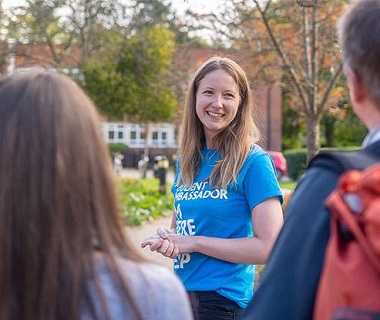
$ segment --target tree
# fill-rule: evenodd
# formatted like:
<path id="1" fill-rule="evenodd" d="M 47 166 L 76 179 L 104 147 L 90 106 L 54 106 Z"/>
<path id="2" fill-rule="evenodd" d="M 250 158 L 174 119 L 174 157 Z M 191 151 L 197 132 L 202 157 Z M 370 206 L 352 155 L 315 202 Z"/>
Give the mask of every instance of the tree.
<path id="1" fill-rule="evenodd" d="M 332 106 L 332 102 L 342 98 L 340 90 L 336 90 L 339 86 L 336 81 L 342 70 L 341 59 L 336 34 L 336 23 L 347 0 L 236 0 L 224 1 L 225 11 L 200 16 L 204 22 L 207 18 L 211 23 L 203 23 L 203 26 L 211 25 L 219 39 L 216 43 L 226 42 L 232 51 L 238 52 L 245 57 L 242 64 L 254 86 L 268 86 L 279 85 L 287 92 L 289 105 L 297 112 L 302 120 L 306 122 L 306 143 L 308 150 L 308 161 L 316 154 L 320 147 L 319 127 L 322 116 Z"/>
<path id="2" fill-rule="evenodd" d="M 301 107 L 305 115 L 307 132 L 306 141 L 308 152 L 308 162 L 320 150 L 319 130 L 320 122 L 328 104 L 328 100 L 335 83 L 342 69 L 342 65 L 335 35 L 335 24 L 343 5 L 343 1 L 309 0 L 297 0 L 296 4 L 288 1 L 280 2 L 273 2 L 269 0 L 263 5 L 262 1 L 254 0 L 256 8 L 267 31 L 270 39 L 276 51 L 284 72 L 288 73 L 291 86 L 298 98 Z M 279 24 L 279 18 L 283 20 Z"/>
<path id="3" fill-rule="evenodd" d="M 174 85 L 171 81 L 171 68 L 176 46 L 173 33 L 164 27 L 152 27 L 141 30 L 124 42 L 119 43 L 116 50 L 108 52 L 102 57 L 94 57 L 88 61 L 84 68 L 86 83 L 86 88 L 100 109 L 107 114 L 119 117 L 126 115 L 131 119 L 145 124 L 146 144 L 145 153 L 147 157 L 150 144 L 150 123 L 171 120 L 178 105 L 175 94 Z"/>
<path id="4" fill-rule="evenodd" d="M 143 30 L 124 42 L 114 44 L 114 49 L 106 52 L 101 56 L 95 56 L 88 60 L 84 68 L 86 83 L 85 87 L 103 112 L 108 115 L 118 117 L 128 115 L 142 122 L 149 121 L 156 122 L 170 119 L 177 104 L 172 88 L 171 77 L 171 66 L 175 50 L 174 35 L 167 29 L 160 27 L 155 27 Z"/>
<path id="5" fill-rule="evenodd" d="M 174 10 L 170 1 L 166 0 L 132 0 L 129 7 L 133 8 L 128 27 L 129 33 L 133 34 L 145 28 L 150 28 L 158 26 L 163 27 L 173 32 L 175 36 L 175 40 L 177 44 L 193 42 L 199 43 L 200 39 L 193 39 L 189 37 L 188 26 L 182 22 L 183 18 L 180 19 Z"/>
<path id="6" fill-rule="evenodd" d="M 367 132 L 365 125 L 360 120 L 354 112 L 348 98 L 344 98 L 339 101 L 334 107 L 329 109 L 324 115 L 321 121 L 322 126 L 321 129 L 324 139 L 322 142 L 324 147 L 360 146 Z"/>
<path id="7" fill-rule="evenodd" d="M 110 29 L 117 29 L 120 33 L 121 28 L 120 24 L 125 7 L 117 0 L 26 0 L 25 5 L 13 7 L 6 17 L 6 41 L 13 43 L 13 51 L 19 55 L 27 56 L 42 64 L 63 68 L 68 66 L 80 69 L 85 60 L 96 50 L 107 45 Z M 49 52 L 42 57 L 32 51 L 33 45 L 39 45 L 41 49 Z"/>

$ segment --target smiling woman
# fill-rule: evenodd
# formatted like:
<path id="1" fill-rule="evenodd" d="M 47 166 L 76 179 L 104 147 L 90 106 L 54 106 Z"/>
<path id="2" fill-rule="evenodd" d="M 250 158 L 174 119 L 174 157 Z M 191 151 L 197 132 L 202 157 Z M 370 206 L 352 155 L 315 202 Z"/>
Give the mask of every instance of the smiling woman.
<path id="1" fill-rule="evenodd" d="M 175 200 L 171 229 L 159 228 L 157 234 L 147 237 L 141 245 L 175 260 L 173 266 L 176 273 L 181 279 L 194 302 L 193 309 L 196 320 L 237 318 L 253 296 L 254 268 L 253 264 L 264 264 L 281 227 L 283 218 L 281 206 L 282 196 L 271 157 L 256 144 L 259 136 L 254 120 L 253 101 L 249 83 L 245 73 L 237 63 L 227 57 L 213 57 L 205 62 L 198 70 L 190 86 L 183 111 L 180 138 L 180 155 L 175 179 L 171 190 Z"/>
<path id="2" fill-rule="evenodd" d="M 199 119 L 202 122 L 205 135 L 206 144 L 207 148 L 212 149 L 214 148 L 214 138 L 232 122 L 236 115 L 240 102 L 239 89 L 237 84 L 232 76 L 222 69 L 218 69 L 208 74 L 200 81 L 196 96 L 196 112 Z"/>

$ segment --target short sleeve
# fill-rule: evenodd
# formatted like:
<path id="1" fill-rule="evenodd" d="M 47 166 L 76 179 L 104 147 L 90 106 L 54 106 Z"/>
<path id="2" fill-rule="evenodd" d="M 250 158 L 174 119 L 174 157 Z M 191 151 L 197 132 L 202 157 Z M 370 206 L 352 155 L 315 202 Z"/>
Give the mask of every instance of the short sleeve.
<path id="1" fill-rule="evenodd" d="M 272 158 L 265 151 L 260 151 L 256 154 L 252 155 L 246 165 L 245 172 L 243 179 L 243 191 L 245 194 L 251 210 L 260 203 L 272 197 L 279 197 L 280 202 L 283 203 L 283 195 L 276 176 L 275 169 Z"/>

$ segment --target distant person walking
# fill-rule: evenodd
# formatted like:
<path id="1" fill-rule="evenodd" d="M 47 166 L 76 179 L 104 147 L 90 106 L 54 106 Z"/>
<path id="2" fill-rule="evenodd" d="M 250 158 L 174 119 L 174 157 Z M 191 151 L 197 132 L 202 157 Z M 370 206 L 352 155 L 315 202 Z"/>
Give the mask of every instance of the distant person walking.
<path id="1" fill-rule="evenodd" d="M 123 168 L 122 163 L 122 161 L 124 158 L 123 154 L 119 153 L 121 152 L 116 152 L 114 156 L 114 171 L 116 175 L 120 175 L 121 172 Z"/>

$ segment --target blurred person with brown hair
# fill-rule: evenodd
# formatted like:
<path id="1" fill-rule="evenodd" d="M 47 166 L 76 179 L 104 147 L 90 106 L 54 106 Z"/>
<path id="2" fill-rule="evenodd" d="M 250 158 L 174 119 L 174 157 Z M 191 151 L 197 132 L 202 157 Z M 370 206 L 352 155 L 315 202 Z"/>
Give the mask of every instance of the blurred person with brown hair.
<path id="1" fill-rule="evenodd" d="M 34 68 L 0 77 L 0 254 L 1 258 L 0 279 L 0 320 L 35 319 L 41 320 L 66 319 L 192 319 L 190 305 L 185 291 L 179 279 L 167 268 L 146 262 L 138 253 L 126 236 L 118 215 L 117 200 L 111 158 L 102 137 L 100 119 L 92 102 L 74 81 L 57 71 Z"/>

